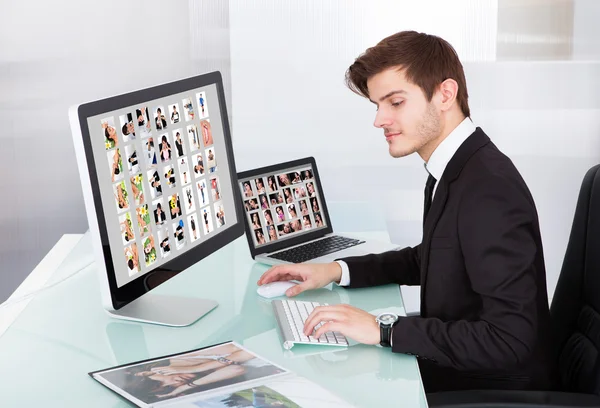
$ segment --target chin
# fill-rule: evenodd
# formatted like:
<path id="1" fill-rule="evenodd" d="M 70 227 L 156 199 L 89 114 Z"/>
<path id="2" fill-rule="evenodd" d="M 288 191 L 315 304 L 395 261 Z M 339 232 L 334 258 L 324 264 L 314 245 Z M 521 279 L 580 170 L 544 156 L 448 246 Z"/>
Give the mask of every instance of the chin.
<path id="1" fill-rule="evenodd" d="M 389 155 L 395 158 L 399 158 L 407 156 L 415 152 L 417 150 L 412 146 L 400 146 L 392 144 L 389 147 Z"/>

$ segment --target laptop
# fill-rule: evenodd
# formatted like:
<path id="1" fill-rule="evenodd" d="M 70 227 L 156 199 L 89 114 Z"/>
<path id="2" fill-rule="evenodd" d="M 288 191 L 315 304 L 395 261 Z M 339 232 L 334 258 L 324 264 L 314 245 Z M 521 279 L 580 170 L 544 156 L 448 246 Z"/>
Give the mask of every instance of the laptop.
<path id="1" fill-rule="evenodd" d="M 246 225 L 246 233 L 252 257 L 258 262 L 270 265 L 290 263 L 328 263 L 340 258 L 397 250 L 398 246 L 384 242 L 346 237 L 334 234 L 316 164 L 313 156 L 301 159 L 246 171 L 238 173 L 239 190 L 242 196 Z"/>

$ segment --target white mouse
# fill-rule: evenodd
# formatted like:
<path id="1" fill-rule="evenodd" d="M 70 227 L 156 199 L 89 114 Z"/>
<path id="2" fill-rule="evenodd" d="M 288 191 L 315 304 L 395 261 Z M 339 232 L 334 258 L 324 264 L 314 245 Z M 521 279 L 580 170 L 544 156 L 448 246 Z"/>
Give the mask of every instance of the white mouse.
<path id="1" fill-rule="evenodd" d="M 257 288 L 257 293 L 261 296 L 265 298 L 271 298 L 280 296 L 284 296 L 286 291 L 290 288 L 297 285 L 297 283 L 289 281 L 277 281 L 262 285 Z"/>

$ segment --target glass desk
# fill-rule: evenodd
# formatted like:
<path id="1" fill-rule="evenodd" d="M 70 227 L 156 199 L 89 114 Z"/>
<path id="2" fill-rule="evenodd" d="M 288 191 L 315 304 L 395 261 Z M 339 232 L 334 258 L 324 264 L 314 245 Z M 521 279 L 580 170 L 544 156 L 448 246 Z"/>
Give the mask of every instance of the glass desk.
<path id="1" fill-rule="evenodd" d="M 189 350 L 231 340 L 238 342 L 257 354 L 321 385 L 357 407 L 385 407 L 390 406 L 423 407 L 427 405 L 415 357 L 391 353 L 390 349 L 361 345 L 350 340 L 350 347 L 333 350 L 325 346 L 296 345 L 291 351 L 283 348 L 270 304 L 256 294 L 256 281 L 268 267 L 254 262 L 250 256 L 245 235 L 156 289 L 158 293 L 216 299 L 220 305 L 191 326 L 176 328 L 116 320 L 108 316 L 102 308 L 89 236 L 85 234 L 53 275 L 49 283 L 57 282 L 77 271 L 75 275 L 37 294 L 0 339 L 0 380 L 3 390 L 0 396 L 0 407 L 58 406 L 63 407 L 127 407 L 131 405 L 89 377 L 88 372 L 126 363 Z M 329 287 L 302 294 L 296 298 L 333 304 L 348 303 L 373 313 L 388 309 L 404 315 L 399 287 L 395 285 L 350 290 L 331 285 Z M 364 231 L 356 235 L 367 238 L 388 239 L 386 232 Z"/>

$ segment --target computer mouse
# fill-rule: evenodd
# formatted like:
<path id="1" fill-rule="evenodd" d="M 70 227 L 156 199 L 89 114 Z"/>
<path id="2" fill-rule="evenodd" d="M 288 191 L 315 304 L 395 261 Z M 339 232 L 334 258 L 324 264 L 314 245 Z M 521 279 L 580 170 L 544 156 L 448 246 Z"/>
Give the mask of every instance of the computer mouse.
<path id="1" fill-rule="evenodd" d="M 271 298 L 280 296 L 284 296 L 286 291 L 290 288 L 297 285 L 297 283 L 290 281 L 277 281 L 262 285 L 257 288 L 257 293 L 261 296 L 265 298 Z"/>

